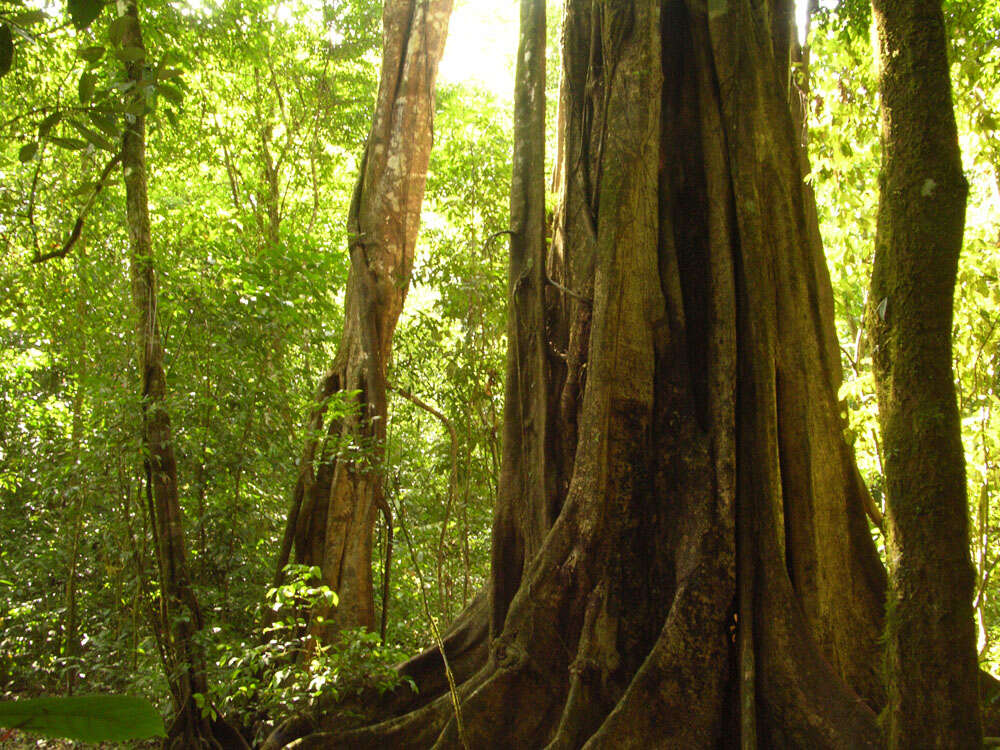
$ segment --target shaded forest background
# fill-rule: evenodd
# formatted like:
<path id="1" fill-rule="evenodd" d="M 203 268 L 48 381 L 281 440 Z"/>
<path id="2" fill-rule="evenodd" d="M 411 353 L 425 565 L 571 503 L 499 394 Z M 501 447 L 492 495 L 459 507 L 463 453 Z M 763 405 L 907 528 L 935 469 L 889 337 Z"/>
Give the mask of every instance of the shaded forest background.
<path id="1" fill-rule="evenodd" d="M 499 471 L 506 341 L 506 245 L 512 124 L 510 98 L 470 84 L 439 85 L 434 142 L 413 286 L 393 341 L 384 485 L 396 527 L 385 639 L 360 631 L 316 655 L 308 671 L 294 662 L 301 603 L 330 597 L 303 568 L 269 591 L 316 376 L 328 363 L 340 337 L 348 265 L 347 212 L 374 101 L 380 52 L 380 3 L 331 0 L 324 4 L 233 2 L 147 5 L 143 29 L 158 82 L 147 91 L 149 184 L 166 370 L 194 591 L 202 605 L 212 694 L 203 699 L 265 735 L 269 725 L 318 695 L 347 695 L 373 682 L 387 688 L 397 679 L 390 666 L 432 642 L 429 616 L 443 628 L 483 586 L 489 573 L 490 527 Z M 3 6 L 0 19 L 16 30 L 14 65 L 0 81 L 0 587 L 0 697 L 111 691 L 144 694 L 167 710 L 167 692 L 155 630 L 156 581 L 138 435 L 139 415 L 120 180 L 101 179 L 113 152 L 112 102 L 123 87 L 121 51 L 108 46 L 110 15 L 85 31 L 22 7 Z M 1000 557 L 1000 508 L 995 507 L 1000 431 L 997 421 L 1000 209 L 1000 9 L 992 3 L 948 2 L 952 80 L 965 170 L 971 189 L 955 309 L 954 360 L 967 462 L 980 660 L 988 671 L 1000 671 L 1000 590 L 993 574 Z M 834 290 L 845 382 L 841 392 L 859 465 L 872 494 L 871 533 L 882 552 L 883 463 L 864 314 L 874 245 L 879 141 L 867 4 L 850 2 L 814 14 L 809 71 L 795 71 L 808 127 L 813 182 Z M 381 520 L 376 527 L 376 590 L 380 590 L 389 535 Z M 65 256 L 31 262 L 63 247 L 81 215 L 84 228 Z M 549 66 L 549 102 L 557 101 L 558 65 Z M 265 609 L 275 614 L 267 638 L 259 635 Z M 555 54 L 558 27 L 548 33 Z"/>

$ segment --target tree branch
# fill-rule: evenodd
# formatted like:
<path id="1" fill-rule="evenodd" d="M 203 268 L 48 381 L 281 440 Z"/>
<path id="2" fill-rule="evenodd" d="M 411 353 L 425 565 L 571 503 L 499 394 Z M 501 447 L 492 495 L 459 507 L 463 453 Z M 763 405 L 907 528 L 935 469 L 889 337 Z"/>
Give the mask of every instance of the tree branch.
<path id="1" fill-rule="evenodd" d="M 68 254 L 81 235 L 85 218 L 95 201 L 97 197 L 104 187 L 113 169 L 121 162 L 123 152 L 119 150 L 112 158 L 103 169 L 92 194 L 79 213 L 69 237 L 60 249 L 41 254 L 36 251 L 31 263 L 41 263 L 54 258 L 63 258 Z"/>

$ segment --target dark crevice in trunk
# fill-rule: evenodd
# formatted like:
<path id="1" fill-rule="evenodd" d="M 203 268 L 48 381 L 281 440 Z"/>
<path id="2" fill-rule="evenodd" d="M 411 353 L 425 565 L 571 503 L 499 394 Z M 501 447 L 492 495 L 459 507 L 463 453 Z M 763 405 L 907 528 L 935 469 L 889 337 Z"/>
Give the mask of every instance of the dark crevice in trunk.
<path id="1" fill-rule="evenodd" d="M 661 236 L 661 249 L 665 245 L 673 248 L 672 259 L 661 254 L 660 273 L 672 334 L 680 339 L 678 355 L 685 355 L 698 422 L 704 429 L 708 429 L 709 352 L 705 344 L 709 330 L 709 290 L 707 192 L 700 118 L 700 97 L 689 13 L 682 2 L 666 3 L 661 21 L 663 79 L 660 157 L 660 210 L 661 234 L 669 233 L 668 239 Z"/>

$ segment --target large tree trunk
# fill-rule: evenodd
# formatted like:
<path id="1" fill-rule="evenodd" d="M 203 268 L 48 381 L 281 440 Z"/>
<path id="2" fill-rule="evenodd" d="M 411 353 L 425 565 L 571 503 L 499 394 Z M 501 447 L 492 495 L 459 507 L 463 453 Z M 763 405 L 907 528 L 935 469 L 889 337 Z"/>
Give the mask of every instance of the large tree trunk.
<path id="1" fill-rule="evenodd" d="M 307 439 L 276 573 L 277 581 L 294 545 L 295 562 L 321 567 L 324 583 L 339 593 L 339 605 L 334 611 L 313 612 L 312 635 L 326 639 L 341 628 L 375 626 L 371 557 L 373 528 L 380 508 L 391 525 L 391 516 L 382 491 L 381 463 L 386 421 L 386 370 L 393 334 L 409 285 L 432 138 L 435 81 L 452 7 L 452 0 L 387 0 L 383 12 L 383 62 L 375 111 L 348 220 L 351 265 L 346 292 L 345 327 L 337 355 L 321 383 L 308 424 Z M 356 413 L 327 418 L 328 401 L 339 392 L 356 393 Z"/>
<path id="2" fill-rule="evenodd" d="M 840 376 L 829 283 L 809 195 L 803 190 L 799 134 L 790 114 L 788 68 L 792 4 L 784 2 L 567 0 L 564 23 L 561 199 L 552 249 L 546 253 L 540 229 L 544 95 L 544 2 L 522 0 L 513 181 L 508 378 L 501 491 L 495 516 L 489 646 L 482 665 L 459 685 L 462 722 L 448 694 L 435 698 L 427 680 L 417 707 L 386 703 L 375 724 L 349 730 L 332 714 L 295 747 L 606 747 L 874 748 L 881 741 L 874 712 L 883 700 L 878 664 L 885 580 L 864 519 L 863 495 L 837 397 Z"/>
<path id="3" fill-rule="evenodd" d="M 970 558 L 964 457 L 951 356 L 953 296 L 964 225 L 967 185 L 963 174 L 951 97 L 945 28 L 940 0 L 874 0 L 879 68 L 883 155 L 874 267 L 867 315 L 885 451 L 889 593 L 886 622 L 888 685 L 887 737 L 890 748 L 933 747 L 975 748 L 981 746 L 976 641 L 973 621 L 974 573 Z"/>

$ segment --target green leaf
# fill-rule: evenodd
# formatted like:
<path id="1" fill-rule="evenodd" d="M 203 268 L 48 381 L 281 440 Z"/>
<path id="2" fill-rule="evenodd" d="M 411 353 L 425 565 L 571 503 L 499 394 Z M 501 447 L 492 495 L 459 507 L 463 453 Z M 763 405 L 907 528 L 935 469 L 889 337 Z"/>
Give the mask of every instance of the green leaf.
<path id="1" fill-rule="evenodd" d="M 80 77 L 78 89 L 79 99 L 82 104 L 87 104 L 93 96 L 96 86 L 97 79 L 95 75 L 89 71 L 85 71 Z"/>
<path id="2" fill-rule="evenodd" d="M 110 152 L 114 152 L 115 148 L 110 141 L 100 134 L 90 129 L 78 122 L 70 120 L 69 124 L 75 129 L 89 142 L 97 147 Z"/>
<path id="3" fill-rule="evenodd" d="M 120 130 L 116 118 L 106 113 L 92 110 L 87 113 L 92 123 L 101 131 L 110 138 L 118 138 L 120 134 Z"/>
<path id="4" fill-rule="evenodd" d="M 39 133 L 42 137 L 47 136 L 52 127 L 60 121 L 62 116 L 60 112 L 56 111 L 44 118 L 39 125 Z"/>
<path id="5" fill-rule="evenodd" d="M 32 160 L 38 152 L 39 146 L 37 141 L 23 145 L 19 151 L 18 157 L 20 162 L 26 163 Z"/>
<path id="6" fill-rule="evenodd" d="M 11 68 L 13 60 L 13 52 L 14 52 L 12 35 L 10 29 L 5 23 L 0 26 L 0 76 L 5 75 Z"/>
<path id="7" fill-rule="evenodd" d="M 124 108 L 124 112 L 136 116 L 144 115 L 147 111 L 147 107 L 145 101 L 140 99 L 141 100 L 135 100 L 130 103 Z"/>
<path id="8" fill-rule="evenodd" d="M 108 36 L 113 45 L 118 46 L 121 44 L 126 29 L 131 20 L 129 16 L 121 16 L 110 23 L 108 29 Z"/>
<path id="9" fill-rule="evenodd" d="M 71 21 L 76 28 L 80 30 L 87 28 L 100 14 L 103 8 L 103 2 L 100 0 L 67 0 L 67 6 Z"/>
<path id="10" fill-rule="evenodd" d="M 157 86 L 158 92 L 169 101 L 179 105 L 182 101 L 183 97 L 183 93 L 178 88 L 172 84 L 166 84 L 162 83 Z"/>
<path id="11" fill-rule="evenodd" d="M 48 15 L 44 12 L 39 10 L 31 10 L 18 13 L 10 17 L 10 22 L 23 28 L 34 25 L 48 19 Z"/>
<path id="12" fill-rule="evenodd" d="M 98 45 L 93 45 L 91 46 L 83 47 L 77 50 L 77 56 L 92 64 L 101 59 L 105 52 L 105 47 Z"/>
<path id="13" fill-rule="evenodd" d="M 184 72 L 178 68 L 165 68 L 157 72 L 157 79 L 162 80 L 167 80 L 173 78 L 180 77 Z"/>
<path id="14" fill-rule="evenodd" d="M 21 731 L 86 742 L 119 742 L 165 736 L 161 717 L 148 701 L 137 697 L 108 695 L 90 695 L 69 697 L 28 699 L 0 703 L 0 727 L 15 728 Z"/>
<path id="15" fill-rule="evenodd" d="M 121 60 L 125 62 L 137 62 L 145 59 L 146 53 L 144 49 L 140 47 L 125 47 L 116 52 L 116 56 Z"/>
<path id="16" fill-rule="evenodd" d="M 81 150 L 86 147 L 86 143 L 78 139 L 54 137 L 50 137 L 50 141 L 56 145 L 69 150 Z"/>

